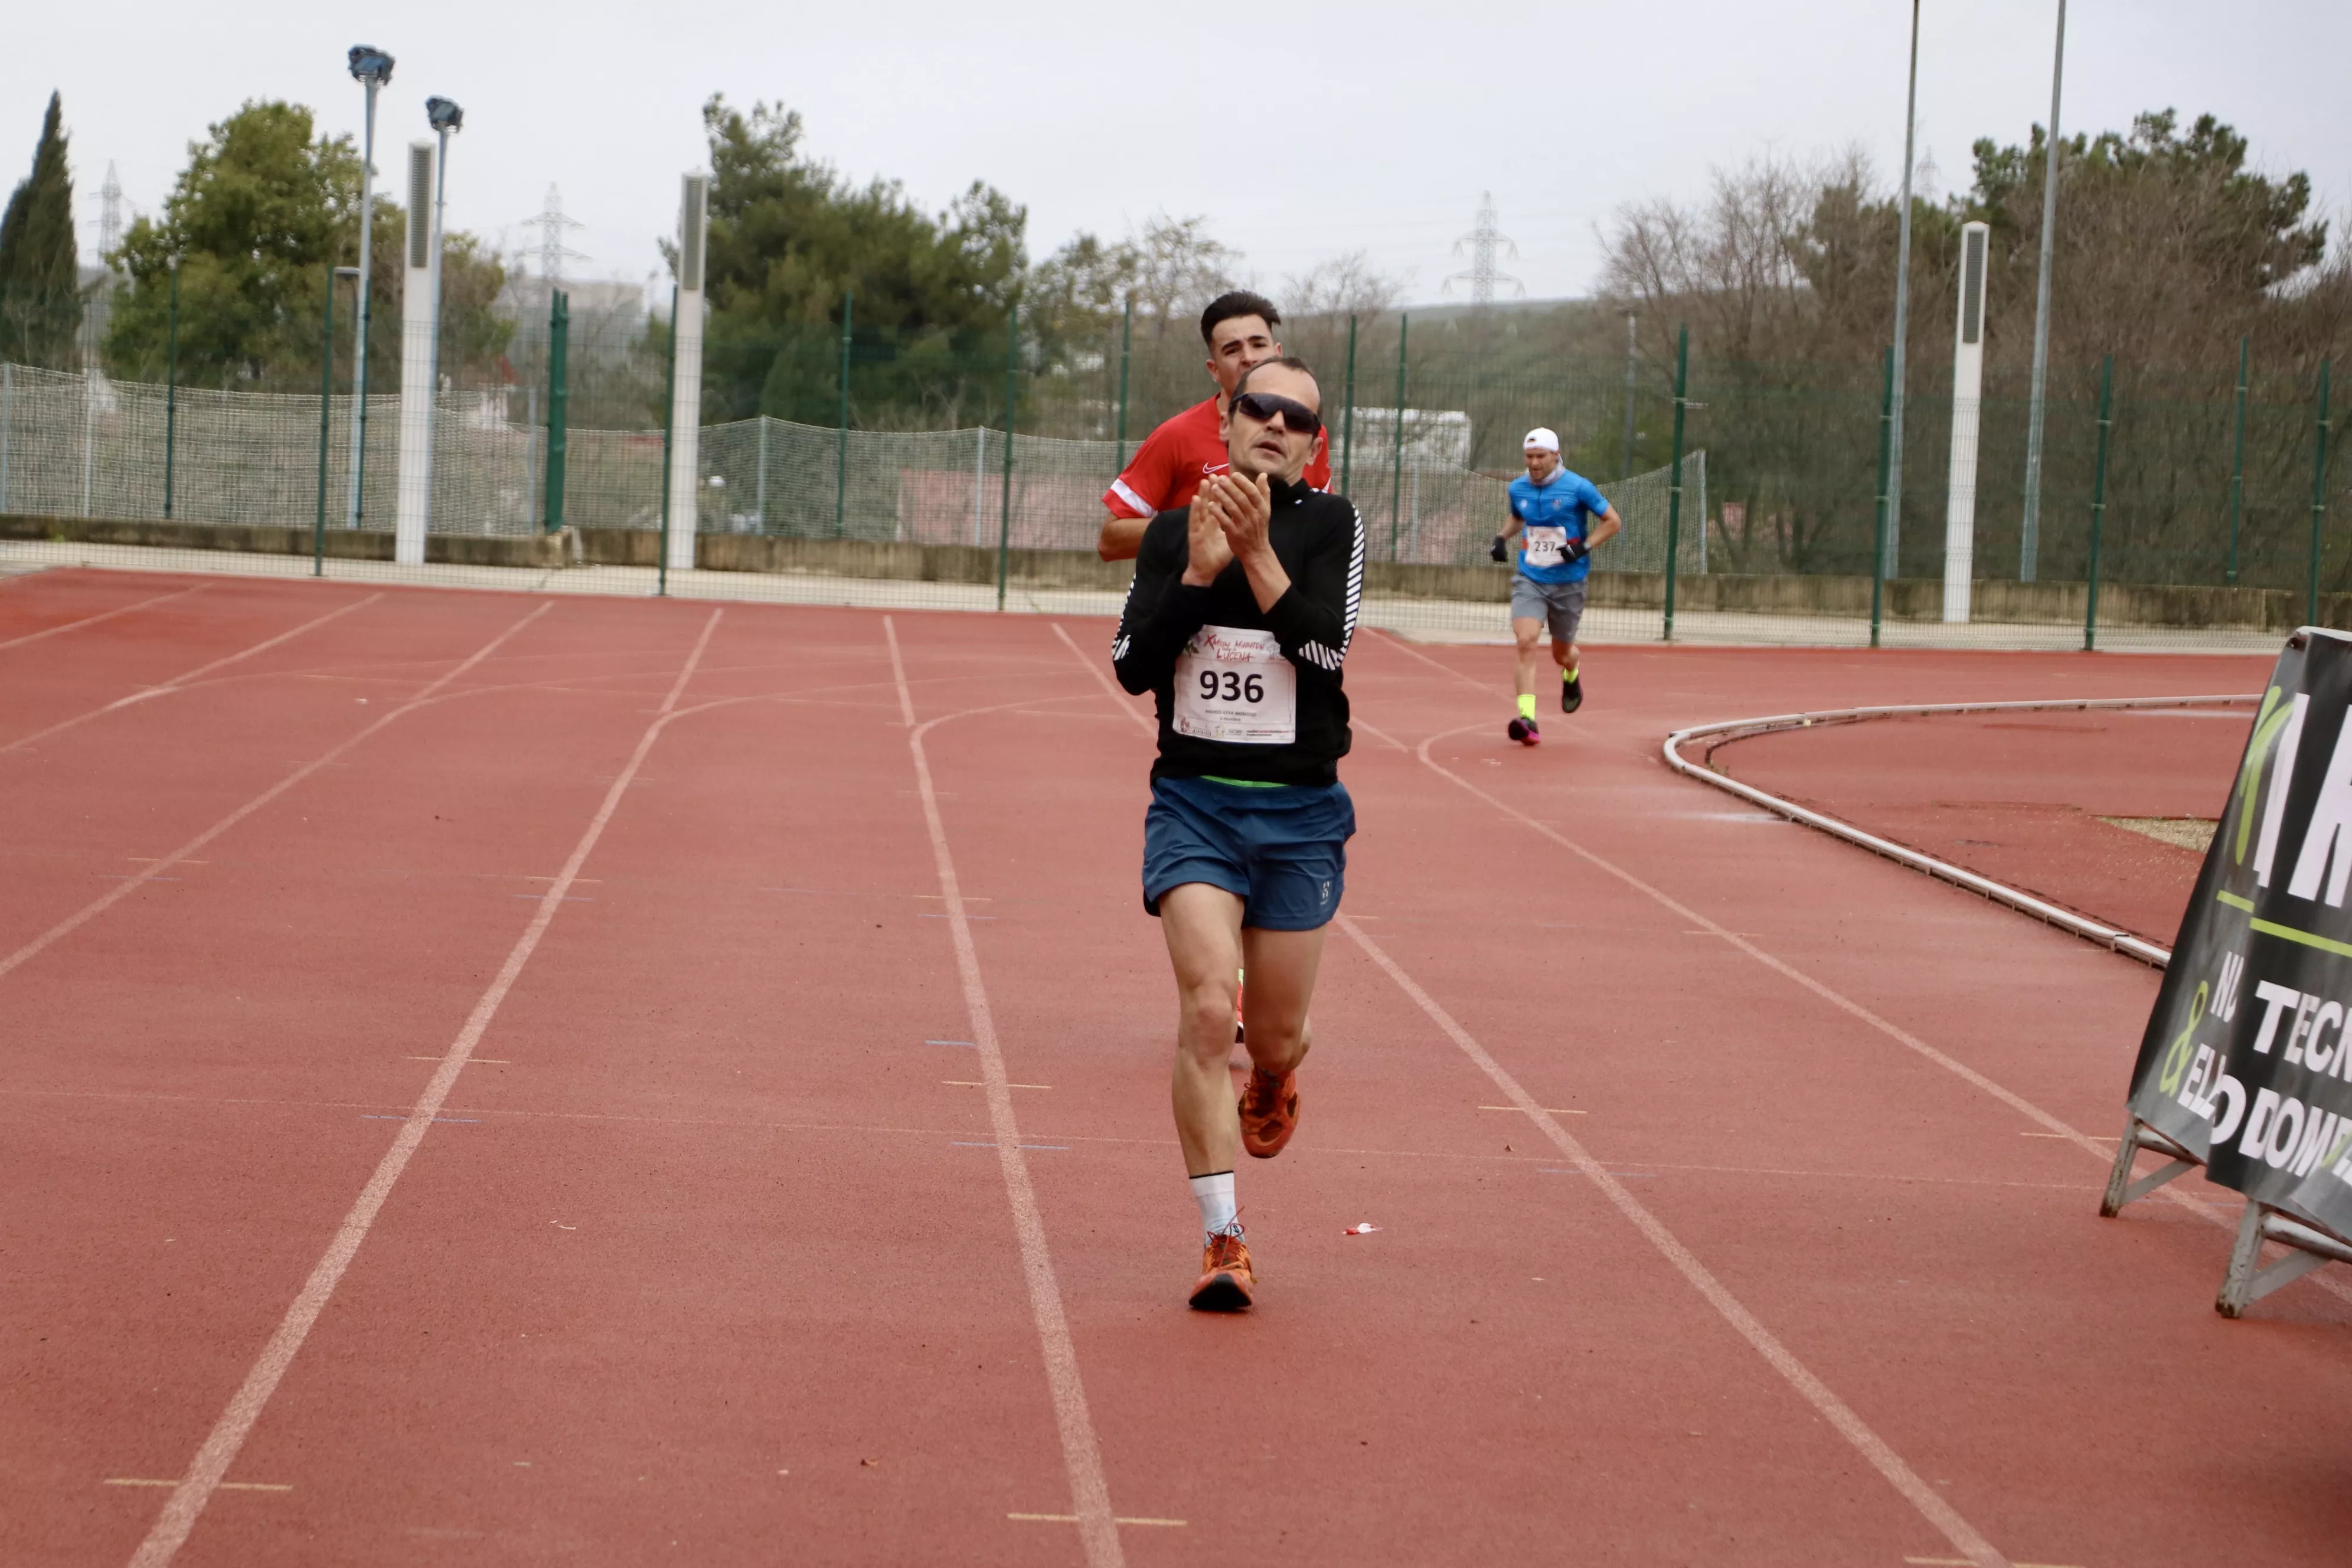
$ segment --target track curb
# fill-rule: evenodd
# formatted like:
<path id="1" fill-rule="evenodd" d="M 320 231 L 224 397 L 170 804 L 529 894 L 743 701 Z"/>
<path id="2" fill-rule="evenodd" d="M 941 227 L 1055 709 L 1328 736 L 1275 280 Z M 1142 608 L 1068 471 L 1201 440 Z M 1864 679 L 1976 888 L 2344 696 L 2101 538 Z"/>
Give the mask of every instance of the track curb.
<path id="1" fill-rule="evenodd" d="M 1682 747 L 1705 739 L 1717 745 L 1758 735 L 1830 723 L 1848 723 L 1885 717 L 2004 711 L 2122 710 L 2259 703 L 2261 693 L 2246 694 L 1872 706 L 1777 715 L 1690 726 L 1672 731 L 1662 743 L 1663 757 L 1669 767 L 1790 820 L 1831 835 L 1938 879 L 1979 894 L 2158 970 L 2168 967 L 2171 951 L 2010 886 L 1885 838 L 1735 779 L 1682 753 Z"/>

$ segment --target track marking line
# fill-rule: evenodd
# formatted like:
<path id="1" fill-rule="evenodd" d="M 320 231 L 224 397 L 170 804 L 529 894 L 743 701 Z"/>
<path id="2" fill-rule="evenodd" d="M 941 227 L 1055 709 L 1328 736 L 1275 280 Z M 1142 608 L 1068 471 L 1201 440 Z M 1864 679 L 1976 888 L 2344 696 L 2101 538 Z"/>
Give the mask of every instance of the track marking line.
<path id="1" fill-rule="evenodd" d="M 712 610 L 653 722 L 644 731 L 625 768 L 614 779 L 558 876 L 487 990 L 483 993 L 320 1260 L 197 1452 L 187 1471 L 131 1560 L 132 1568 L 164 1568 L 185 1541 L 340 1282 L 410 1160 L 441 1111 L 461 1071 L 562 908 L 570 879 L 577 876 L 615 813 L 629 784 L 664 730 L 724 613 Z M 548 607 L 543 605 L 509 629 L 509 636 Z"/>
<path id="2" fill-rule="evenodd" d="M 2055 1140 L 2065 1142 L 2073 1142 L 2060 1133 L 2025 1131 L 2019 1133 L 2021 1137 Z M 2120 1138 L 2114 1136 L 2084 1135 L 2097 1142 L 2120 1142 Z"/>
<path id="3" fill-rule="evenodd" d="M 1428 752 L 1432 743 L 1480 727 L 1466 725 L 1423 742 L 1416 754 L 1436 773 L 1696 925 L 1709 928 L 1755 961 L 2040 1125 L 2053 1137 L 2072 1143 L 2105 1165 L 2112 1165 L 2114 1154 L 2101 1146 L 2102 1140 L 2083 1133 L 2061 1119 L 1791 964 L 1676 900 L 1660 889 L 1436 763 Z M 2225 1211 L 2168 1185 L 2158 1194 L 2221 1228 L 2234 1230 L 2239 1222 L 2236 1210 Z M 2328 1273 L 2313 1274 L 2310 1282 L 2344 1300 L 2352 1302 L 2352 1285 Z"/>
<path id="4" fill-rule="evenodd" d="M 1622 1183 L 1543 1110 L 1507 1070 L 1351 919 L 1343 913 L 1334 921 L 1400 988 L 1609 1200 L 1784 1380 L 1964 1556 L 1969 1568 L 2011 1568 L 2007 1560 L 1762 1323 Z"/>
<path id="5" fill-rule="evenodd" d="M 348 603 L 333 610 L 242 650 L 213 660 L 152 687 L 147 687 L 1 745 L 0 754 L 26 747 L 88 721 L 168 693 L 187 685 L 210 673 L 280 645 L 383 598 L 381 592 Z"/>
<path id="6" fill-rule="evenodd" d="M 290 1484 L 221 1481 L 216 1484 L 216 1489 L 271 1492 L 289 1492 L 295 1489 Z M 174 1488 L 184 1483 L 176 1479 L 126 1478 L 108 1478 L 101 1483 L 108 1486 L 129 1487 Z"/>
<path id="7" fill-rule="evenodd" d="M 1938 1565 L 1942 1568 L 1969 1568 L 1969 1559 L 1906 1556 L 1902 1560 L 1906 1563 L 1926 1568 L 1929 1565 Z M 2013 1564 L 2011 1568 L 2079 1568 L 2080 1565 L 2020 1562 Z"/>
<path id="8" fill-rule="evenodd" d="M 1489 1105 L 1482 1104 L 1477 1108 L 1483 1110 L 1521 1112 L 1525 1108 L 1516 1105 Z M 1586 1110 L 1564 1108 L 1539 1108 L 1547 1114 L 1566 1114 L 1581 1115 L 1588 1114 Z"/>
<path id="9" fill-rule="evenodd" d="M 1189 1521 L 1176 1519 L 1118 1516 L 1112 1521 L 1118 1525 L 1180 1528 L 1188 1526 Z M 1073 1514 L 1023 1512 L 1008 1512 L 1006 1519 L 1015 1521 L 1078 1522 L 1080 1516 Z"/>
<path id="10" fill-rule="evenodd" d="M 983 1072 L 991 1122 L 1036 1329 L 1082 1544 L 1089 1568 L 1122 1568 L 1124 1558 L 1100 1450 L 1049 1249 L 1040 1206 L 1024 1158 L 1004 1063 L 923 743 L 926 731 L 954 714 L 918 724 L 893 616 L 882 618 L 903 724 L 906 731 L 968 1014 Z"/>
<path id="11" fill-rule="evenodd" d="M 988 1087 L 984 1080 L 940 1080 L 944 1084 L 961 1087 Z M 1038 1090 L 1050 1089 L 1052 1086 L 1010 1082 L 1005 1087 L 1012 1089 L 1034 1089 Z"/>
<path id="12" fill-rule="evenodd" d="M 478 1057 L 468 1057 L 468 1065 L 513 1065 L 511 1059 L 497 1058 L 484 1058 Z M 404 1059 L 415 1061 L 440 1061 L 445 1058 L 439 1056 L 408 1055 Z"/>
<path id="13" fill-rule="evenodd" d="M 306 779 L 326 768 L 375 733 L 431 700 L 441 689 L 486 659 L 501 646 L 554 606 L 551 600 L 529 612 L 473 654 L 414 695 L 315 759 L 300 764 L 278 782 L 215 822 L 168 855 L 155 859 L 149 868 L 54 925 L 0 960 L 0 977 L 5 977 L 48 947 L 112 907 L 172 866 L 183 862 Z"/>
<path id="14" fill-rule="evenodd" d="M 0 642 L 0 650 L 24 646 L 70 631 L 97 625 L 143 609 L 206 591 L 218 584 L 212 583 L 202 583 L 190 587 L 160 595 L 108 611 L 93 615 Z"/>

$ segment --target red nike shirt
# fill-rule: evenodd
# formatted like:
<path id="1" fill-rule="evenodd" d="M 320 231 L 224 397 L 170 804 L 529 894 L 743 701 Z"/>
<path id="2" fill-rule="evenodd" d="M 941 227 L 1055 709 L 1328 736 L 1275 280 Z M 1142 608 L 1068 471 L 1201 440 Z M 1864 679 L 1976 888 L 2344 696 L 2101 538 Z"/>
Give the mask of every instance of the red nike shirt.
<path id="1" fill-rule="evenodd" d="M 1205 475 L 1228 468 L 1227 449 L 1218 435 L 1219 411 L 1214 396 L 1162 422 L 1144 442 L 1102 498 L 1105 505 L 1116 516 L 1146 519 L 1190 504 Z M 1302 479 L 1313 489 L 1328 491 L 1331 481 L 1327 440 L 1307 465 Z"/>

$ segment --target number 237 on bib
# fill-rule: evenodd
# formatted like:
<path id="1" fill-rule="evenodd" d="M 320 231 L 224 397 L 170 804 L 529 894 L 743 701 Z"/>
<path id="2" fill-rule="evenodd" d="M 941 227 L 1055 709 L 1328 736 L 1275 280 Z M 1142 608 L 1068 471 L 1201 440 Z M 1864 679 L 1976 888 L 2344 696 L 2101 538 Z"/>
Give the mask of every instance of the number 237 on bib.
<path id="1" fill-rule="evenodd" d="M 1175 663 L 1173 729 L 1179 733 L 1196 738 L 1244 744 L 1288 744 L 1296 741 L 1297 673 L 1271 631 L 1204 625 L 1190 640 Z"/>

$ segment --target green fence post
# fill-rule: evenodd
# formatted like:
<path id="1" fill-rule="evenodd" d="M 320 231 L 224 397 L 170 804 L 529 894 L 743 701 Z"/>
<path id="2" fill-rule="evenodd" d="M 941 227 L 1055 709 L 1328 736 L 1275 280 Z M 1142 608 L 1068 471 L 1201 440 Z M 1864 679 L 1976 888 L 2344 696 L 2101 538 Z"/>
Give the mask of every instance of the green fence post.
<path id="1" fill-rule="evenodd" d="M 336 280 L 341 269 L 331 265 L 326 271 L 320 436 L 317 483 L 317 505 L 314 527 L 314 577 L 323 576 L 323 549 L 331 406 L 333 305 Z"/>
<path id="2" fill-rule="evenodd" d="M 2331 360 L 2324 357 L 2320 367 L 2309 559 L 2306 625 L 2318 625 L 2318 586 L 2322 557 L 2330 421 L 2329 416 Z"/>
<path id="3" fill-rule="evenodd" d="M 1000 613 L 1004 609 L 1008 570 L 1010 516 L 1013 459 L 1013 437 L 1016 415 L 1018 353 L 1018 302 L 1008 308 L 1008 351 L 1006 371 L 1004 447 L 1003 445 L 1000 533 L 997 570 L 997 608 Z"/>
<path id="4" fill-rule="evenodd" d="M 1675 407 L 1664 601 L 1663 638 L 1670 642 L 1674 637 L 1680 514 L 1682 500 L 1688 334 L 1686 323 L 1678 329 L 1675 396 Z"/>
<path id="5" fill-rule="evenodd" d="M 1876 492 L 1874 500 L 1870 647 L 1880 647 L 1882 637 L 1889 496 L 1894 376 L 1892 346 L 1883 353 L 1883 384 Z"/>
<path id="6" fill-rule="evenodd" d="M 1344 497 L 1350 493 L 1353 419 L 1356 400 L 1355 388 L 1358 318 L 1352 313 L 1349 320 L 1349 334 L 1345 377 L 1345 395 L 1339 483 L 1339 493 Z"/>
<path id="7" fill-rule="evenodd" d="M 762 412 L 756 416 L 757 447 L 755 489 L 755 513 L 758 519 L 759 531 L 763 536 L 769 532 L 767 502 L 768 493 L 769 442 L 770 417 Z"/>
<path id="8" fill-rule="evenodd" d="M 1123 314 L 1122 335 L 1119 366 L 1117 421 L 1117 455 L 1114 471 L 1124 472 L 1129 415 L 1129 369 L 1131 345 L 1132 301 L 1130 298 L 1126 303 Z"/>
<path id="9" fill-rule="evenodd" d="M 568 441 L 568 292 L 551 289 L 548 370 L 548 419 L 544 489 L 544 531 L 552 535 L 563 527 L 565 473 Z"/>
<path id="10" fill-rule="evenodd" d="M 1392 477 L 1391 505 L 1391 535 L 1388 559 L 1392 563 L 1397 559 L 1400 508 L 1402 486 L 1402 454 L 1405 437 L 1404 419 L 1407 387 L 1407 350 L 1409 318 L 1400 312 L 1400 339 L 1394 412 Z"/>
<path id="11" fill-rule="evenodd" d="M 676 362 L 676 329 L 678 312 L 678 290 L 674 284 L 669 347 L 665 380 L 664 416 L 661 479 L 661 503 L 657 568 L 657 596 L 667 596 L 667 563 L 671 526 L 670 484 L 672 458 Z"/>
<path id="12" fill-rule="evenodd" d="M 173 478 L 176 414 L 176 349 L 179 285 L 179 257 L 175 254 L 169 258 L 171 283 L 167 347 L 166 419 L 163 516 L 168 522 L 173 516 Z"/>
<path id="13" fill-rule="evenodd" d="M 2103 356 L 2097 419 L 2084 650 L 2095 652 L 2106 474 L 2112 418 L 2112 382 L 2113 354 Z"/>
<path id="14" fill-rule="evenodd" d="M 2234 587 L 2239 578 L 2239 547 L 2242 504 L 2245 429 L 2249 389 L 2250 338 L 2242 336 L 2240 363 L 2235 396 L 2235 421 L 2233 463 L 2230 489 L 2230 526 L 2226 568 L 2226 583 Z"/>
<path id="15" fill-rule="evenodd" d="M 835 537 L 844 538 L 845 531 L 846 448 L 850 410 L 850 374 L 854 293 L 853 289 L 845 291 L 840 355 L 836 464 L 836 513 Z"/>

